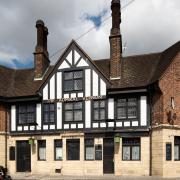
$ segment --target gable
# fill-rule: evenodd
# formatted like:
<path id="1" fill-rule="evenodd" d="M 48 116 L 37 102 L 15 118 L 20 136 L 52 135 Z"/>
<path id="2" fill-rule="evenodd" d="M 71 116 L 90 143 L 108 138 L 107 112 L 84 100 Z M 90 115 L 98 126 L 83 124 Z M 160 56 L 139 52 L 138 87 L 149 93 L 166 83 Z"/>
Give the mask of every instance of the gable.
<path id="1" fill-rule="evenodd" d="M 106 96 L 106 90 L 107 86 L 109 83 L 105 76 L 100 72 L 96 66 L 91 60 L 77 44 L 73 41 L 72 41 L 59 60 L 56 64 L 55 67 L 50 76 L 44 84 L 42 88 L 43 101 L 44 100 L 50 100 L 66 98 L 80 98 L 92 96 Z M 65 86 L 69 86 L 67 82 L 65 82 L 65 74 L 68 72 L 74 72 L 77 71 L 82 72 L 82 76 L 79 81 L 79 82 L 82 87 L 82 89 L 77 91 L 73 90 L 71 91 L 73 92 L 67 91 L 66 93 L 65 88 Z M 71 81 L 68 82 L 72 83 Z"/>

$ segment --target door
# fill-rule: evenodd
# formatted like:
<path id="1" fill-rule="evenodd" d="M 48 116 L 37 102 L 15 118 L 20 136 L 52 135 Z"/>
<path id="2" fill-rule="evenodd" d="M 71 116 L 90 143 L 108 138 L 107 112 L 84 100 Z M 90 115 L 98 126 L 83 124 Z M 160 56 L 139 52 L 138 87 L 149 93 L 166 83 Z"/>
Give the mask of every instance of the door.
<path id="1" fill-rule="evenodd" d="M 104 174 L 113 174 L 114 172 L 114 139 L 112 138 L 104 138 L 103 141 L 103 170 Z"/>
<path id="2" fill-rule="evenodd" d="M 30 172 L 31 170 L 31 147 L 29 143 L 27 142 L 29 141 L 17 141 L 16 148 L 17 146 L 17 172 Z"/>

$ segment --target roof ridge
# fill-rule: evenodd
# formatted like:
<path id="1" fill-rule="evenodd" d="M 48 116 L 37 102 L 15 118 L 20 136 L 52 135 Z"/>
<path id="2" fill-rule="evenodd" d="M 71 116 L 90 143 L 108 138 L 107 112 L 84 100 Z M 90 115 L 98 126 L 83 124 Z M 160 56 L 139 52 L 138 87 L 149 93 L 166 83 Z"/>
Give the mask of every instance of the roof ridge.
<path id="1" fill-rule="evenodd" d="M 164 52 L 162 51 L 160 52 L 156 52 L 148 53 L 140 54 L 132 55 L 124 56 L 121 58 L 126 58 L 135 57 L 146 56 L 150 55 L 148 56 L 152 55 L 156 55 L 161 54 Z"/>

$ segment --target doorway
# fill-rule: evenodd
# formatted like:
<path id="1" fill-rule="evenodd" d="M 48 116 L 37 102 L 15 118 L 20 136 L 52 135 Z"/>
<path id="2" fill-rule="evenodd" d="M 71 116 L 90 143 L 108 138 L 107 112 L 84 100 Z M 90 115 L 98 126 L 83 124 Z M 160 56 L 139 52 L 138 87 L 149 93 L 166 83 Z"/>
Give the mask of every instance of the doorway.
<path id="1" fill-rule="evenodd" d="M 17 172 L 30 172 L 31 170 L 31 147 L 29 143 L 27 142 L 29 141 L 17 141 L 16 145 L 17 149 Z"/>
<path id="2" fill-rule="evenodd" d="M 114 172 L 114 139 L 112 138 L 104 138 L 103 141 L 103 173 L 106 174 L 113 174 Z"/>

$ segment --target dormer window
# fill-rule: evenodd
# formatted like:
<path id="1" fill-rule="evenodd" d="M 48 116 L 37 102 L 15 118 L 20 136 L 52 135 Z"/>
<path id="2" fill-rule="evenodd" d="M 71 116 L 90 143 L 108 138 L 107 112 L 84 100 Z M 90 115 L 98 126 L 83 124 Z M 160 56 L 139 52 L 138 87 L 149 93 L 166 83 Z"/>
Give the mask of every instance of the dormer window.
<path id="1" fill-rule="evenodd" d="M 76 71 L 64 72 L 64 90 L 65 92 L 78 91 L 82 91 L 83 89 L 83 71 L 81 70 Z"/>

